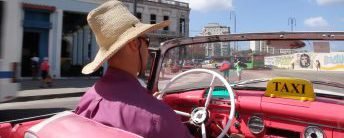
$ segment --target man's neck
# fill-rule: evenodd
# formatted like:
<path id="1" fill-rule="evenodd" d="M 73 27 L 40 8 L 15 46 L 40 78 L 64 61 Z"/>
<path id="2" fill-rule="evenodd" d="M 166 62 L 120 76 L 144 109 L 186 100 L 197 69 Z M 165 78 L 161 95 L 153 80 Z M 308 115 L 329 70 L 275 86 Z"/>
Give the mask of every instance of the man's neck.
<path id="1" fill-rule="evenodd" d="M 120 70 L 128 73 L 136 78 L 137 78 L 137 73 L 134 71 L 126 68 L 122 66 L 111 66 L 111 65 L 107 68 L 118 69 Z"/>

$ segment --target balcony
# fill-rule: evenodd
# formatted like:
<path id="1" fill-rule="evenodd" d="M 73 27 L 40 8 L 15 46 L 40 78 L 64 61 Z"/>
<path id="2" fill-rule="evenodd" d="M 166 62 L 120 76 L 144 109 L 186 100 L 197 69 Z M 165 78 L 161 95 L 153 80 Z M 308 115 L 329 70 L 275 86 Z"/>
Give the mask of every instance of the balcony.
<path id="1" fill-rule="evenodd" d="M 166 30 L 158 30 L 154 31 L 150 33 L 147 34 L 150 35 L 162 37 L 174 37 L 172 38 L 178 37 L 182 37 L 180 36 L 175 32 L 170 31 Z"/>
<path id="2" fill-rule="evenodd" d="M 172 5 L 183 7 L 189 8 L 189 4 L 188 3 L 180 2 L 173 0 L 148 0 L 146 1 L 161 3 Z"/>
<path id="3" fill-rule="evenodd" d="M 171 5 L 182 7 L 189 8 L 189 4 L 188 3 L 180 2 L 173 0 L 137 0 L 139 1 L 137 2 L 142 1 L 140 2 L 145 1 L 159 3 L 161 3 Z M 101 4 L 107 1 L 108 0 L 76 0 L 79 1 L 86 2 L 90 3 Z M 135 1 L 133 0 L 121 0 L 121 1 L 133 3 Z"/>

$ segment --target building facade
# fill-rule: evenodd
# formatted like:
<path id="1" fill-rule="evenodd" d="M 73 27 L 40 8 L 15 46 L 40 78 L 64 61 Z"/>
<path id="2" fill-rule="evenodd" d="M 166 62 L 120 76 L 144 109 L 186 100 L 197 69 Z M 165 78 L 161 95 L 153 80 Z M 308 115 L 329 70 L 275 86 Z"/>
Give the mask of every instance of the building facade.
<path id="1" fill-rule="evenodd" d="M 20 77 L 30 77 L 31 73 L 31 62 L 30 58 L 36 56 L 41 60 L 45 57 L 49 57 L 50 69 L 51 75 L 56 78 L 81 75 L 80 73 L 83 66 L 92 60 L 95 56 L 98 49 L 95 38 L 86 21 L 88 12 L 95 8 L 107 0 L 18 0 L 19 9 L 12 9 L 19 11 L 20 16 L 14 18 L 18 21 L 23 21 L 18 27 L 19 36 L 16 36 L 22 45 L 19 55 L 21 55 Z M 148 34 L 151 42 L 151 46 L 158 47 L 161 42 L 170 39 L 181 37 L 185 37 L 189 35 L 189 17 L 190 9 L 189 4 L 170 0 L 137 0 L 137 12 L 136 16 L 144 23 L 157 23 L 166 20 L 171 20 L 172 24 L 168 27 Z M 121 0 L 124 4 L 132 12 L 134 12 L 134 0 Z"/>
<path id="2" fill-rule="evenodd" d="M 295 49 L 281 48 L 276 48 L 270 45 L 269 44 L 267 41 L 250 41 L 250 48 L 254 53 L 259 54 L 277 55 L 290 54 L 301 52 L 303 52 L 298 49 L 294 48 Z M 284 45 L 283 43 L 280 45 Z"/>
<path id="3" fill-rule="evenodd" d="M 250 50 L 251 48 L 252 52 L 262 54 L 274 54 L 276 50 L 273 48 L 268 46 L 267 41 L 250 41 Z"/>
<path id="4" fill-rule="evenodd" d="M 230 50 L 230 43 L 228 42 L 214 42 L 216 43 L 211 43 L 205 44 L 205 56 L 209 58 L 223 57 L 229 57 L 231 53 Z M 215 23 L 210 23 L 203 28 L 201 33 L 200 36 L 219 35 L 226 35 L 230 34 L 230 27 L 219 25 L 221 24 Z"/>

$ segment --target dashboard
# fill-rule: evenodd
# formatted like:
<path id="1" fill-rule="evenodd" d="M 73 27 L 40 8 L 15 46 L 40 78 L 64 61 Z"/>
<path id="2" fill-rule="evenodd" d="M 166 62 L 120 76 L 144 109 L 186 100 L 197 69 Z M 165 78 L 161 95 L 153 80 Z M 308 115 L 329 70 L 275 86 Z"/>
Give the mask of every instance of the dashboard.
<path id="1" fill-rule="evenodd" d="M 228 136 L 233 134 L 248 137 L 293 137 L 328 138 L 339 138 L 344 137 L 344 105 L 343 101 L 327 98 L 317 97 L 315 101 L 302 101 L 298 100 L 272 97 L 268 97 L 264 96 L 264 91 L 256 90 L 234 90 L 236 101 L 236 109 L 235 118 L 229 131 L 228 132 Z M 230 108 L 229 96 L 224 87 L 216 87 L 213 92 L 211 101 L 208 109 L 209 111 L 209 117 L 207 125 L 207 132 L 210 132 L 209 137 L 216 137 L 221 131 L 228 119 Z M 209 88 L 205 89 L 202 89 L 183 91 L 176 93 L 167 94 L 164 98 L 164 102 L 170 105 L 173 109 L 189 113 L 191 113 L 194 108 L 204 106 L 205 100 L 208 94 Z M 188 117 L 182 117 L 182 121 L 188 121 Z"/>

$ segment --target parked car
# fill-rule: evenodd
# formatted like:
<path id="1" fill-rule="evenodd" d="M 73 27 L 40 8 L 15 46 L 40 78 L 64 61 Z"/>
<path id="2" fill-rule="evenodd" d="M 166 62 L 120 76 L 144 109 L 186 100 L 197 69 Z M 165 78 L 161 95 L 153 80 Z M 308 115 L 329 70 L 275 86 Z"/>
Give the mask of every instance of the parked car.
<path id="1" fill-rule="evenodd" d="M 191 61 L 186 61 L 188 62 L 183 62 L 185 63 L 181 66 L 181 70 L 184 71 L 195 68 L 194 62 L 193 64 Z"/>

